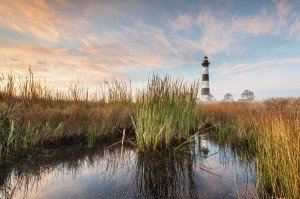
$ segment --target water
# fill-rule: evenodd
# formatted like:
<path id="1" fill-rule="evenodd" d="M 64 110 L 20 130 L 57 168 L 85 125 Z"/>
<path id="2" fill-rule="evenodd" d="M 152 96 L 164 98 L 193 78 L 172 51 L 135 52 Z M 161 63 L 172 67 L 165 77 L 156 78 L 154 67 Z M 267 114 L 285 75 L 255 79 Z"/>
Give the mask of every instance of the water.
<path id="1" fill-rule="evenodd" d="M 165 151 L 161 153 L 142 154 L 137 152 L 135 147 L 124 145 L 122 153 L 120 145 L 98 147 L 91 150 L 84 147 L 76 146 L 63 147 L 55 150 L 47 150 L 14 164 L 2 165 L 0 169 L 0 198 L 5 198 L 13 193 L 14 198 L 137 198 L 235 198 L 239 196 L 248 197 L 257 196 L 256 183 L 254 172 L 254 165 L 251 160 L 238 154 L 226 147 L 222 147 L 203 137 L 197 137 L 196 141 L 176 152 L 172 151 Z"/>

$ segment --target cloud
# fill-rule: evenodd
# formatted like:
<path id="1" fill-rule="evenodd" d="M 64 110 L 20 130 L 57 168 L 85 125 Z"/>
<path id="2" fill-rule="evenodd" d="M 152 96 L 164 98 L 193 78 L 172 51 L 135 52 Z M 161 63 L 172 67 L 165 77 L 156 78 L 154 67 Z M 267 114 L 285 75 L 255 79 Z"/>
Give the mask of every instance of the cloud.
<path id="1" fill-rule="evenodd" d="M 231 21 L 224 21 L 219 19 L 210 12 L 208 11 L 204 13 L 200 13 L 197 18 L 197 23 L 202 29 L 203 36 L 202 37 L 199 42 L 200 47 L 206 54 L 211 55 L 220 52 L 224 51 L 228 51 L 230 46 L 235 42 L 233 38 L 234 31 L 235 31 L 232 27 Z"/>
<path id="2" fill-rule="evenodd" d="M 296 9 L 299 9 L 299 3 L 298 1 L 298 6 L 296 3 L 292 4 L 292 2 L 287 0 L 273 0 L 274 3 L 277 11 L 277 21 L 279 25 L 282 29 L 286 29 L 286 31 L 282 30 L 287 35 L 289 39 L 295 39 L 299 41 L 300 41 L 300 14 L 298 10 Z"/>
<path id="3" fill-rule="evenodd" d="M 71 2 L 68 0 L 52 0 L 55 2 L 59 5 L 65 8 L 68 7 L 72 6 L 71 5 Z"/>
<path id="4" fill-rule="evenodd" d="M 61 31 L 56 26 L 64 22 L 56 16 L 55 10 L 50 7 L 44 0 L 35 1 L 19 0 L 15 0 L 13 1 L 5 1 L 0 4 L 0 25 L 7 27 L 21 33 L 31 34 L 39 38 L 47 40 L 54 41 L 58 39 L 61 35 Z"/>
<path id="5" fill-rule="evenodd" d="M 220 52 L 231 53 L 235 53 L 234 47 L 239 44 L 240 41 L 251 35 L 255 37 L 262 35 L 282 36 L 286 38 L 293 38 L 300 39 L 300 16 L 297 11 L 293 10 L 293 6 L 292 3 L 286 0 L 273 0 L 273 4 L 268 7 L 263 7 L 255 14 L 243 16 L 239 15 L 232 15 L 225 12 L 212 11 L 212 9 L 205 9 L 197 14 L 182 13 L 177 15 L 175 19 L 169 19 L 169 26 L 175 31 L 189 31 L 191 28 L 196 26 L 200 28 L 201 32 L 201 37 L 197 40 L 191 42 L 197 43 L 192 46 L 209 55 L 213 55 Z"/>
<path id="6" fill-rule="evenodd" d="M 211 10 L 201 11 L 198 15 L 194 16 L 190 15 L 186 13 L 182 14 L 179 14 L 175 20 L 169 20 L 170 27 L 177 31 L 186 30 L 190 30 L 194 26 L 198 26 L 201 30 L 202 34 L 201 38 L 197 41 L 198 50 L 200 50 L 207 54 L 215 54 L 221 52 L 230 52 L 230 48 L 236 44 L 241 36 L 246 35 L 251 35 L 256 36 L 264 34 L 269 35 L 278 35 L 281 33 L 281 29 L 289 10 L 290 10 L 290 5 L 287 3 L 279 3 L 278 5 L 276 4 L 277 11 L 274 15 L 271 10 L 272 9 L 267 10 L 264 8 L 257 14 L 246 16 L 226 15 L 213 12 Z M 278 19 L 283 22 L 278 25 Z"/>
<path id="7" fill-rule="evenodd" d="M 259 15 L 256 15 L 244 18 L 237 18 L 233 20 L 232 25 L 232 29 L 233 29 L 235 33 L 240 33 L 251 34 L 255 36 L 257 36 L 263 34 L 274 35 L 278 35 L 280 32 L 278 24 L 277 26 L 277 21 L 274 17 L 263 14 Z"/>
<path id="8" fill-rule="evenodd" d="M 170 21 L 170 24 L 173 29 L 177 31 L 183 30 L 187 30 L 191 28 L 195 23 L 193 16 L 189 14 L 182 14 L 184 15 L 179 15 L 175 21 Z"/>
<path id="9" fill-rule="evenodd" d="M 236 74 L 234 75 L 246 74 L 244 75 L 249 74 L 250 70 L 252 72 L 260 72 L 263 70 L 268 69 L 273 70 L 277 67 L 282 67 L 285 65 L 296 64 L 300 64 L 300 58 L 296 57 L 292 58 L 274 59 L 272 59 L 266 60 L 258 62 L 247 63 L 237 64 L 233 66 L 224 65 L 214 70 L 214 71 L 221 75 L 229 75 Z"/>
<path id="10" fill-rule="evenodd" d="M 23 77 L 28 75 L 29 65 L 37 78 L 46 79 L 48 83 L 53 85 L 59 88 L 63 88 L 69 86 L 70 82 L 74 82 L 78 80 L 92 84 L 96 84 L 101 81 L 109 77 L 115 76 L 121 79 L 124 77 L 117 71 L 111 71 L 99 63 L 95 62 L 87 57 L 83 56 L 75 56 L 70 53 L 70 49 L 64 48 L 52 48 L 44 46 L 39 46 L 28 43 L 18 43 L 18 46 L 0 47 L 0 56 L 1 62 L 0 73 L 8 73 L 11 71 L 20 75 Z"/>
<path id="11" fill-rule="evenodd" d="M 161 28 L 148 24 L 141 20 L 135 20 L 131 26 L 120 26 L 120 30 L 111 30 L 103 31 L 99 34 L 95 33 L 86 35 L 81 38 L 82 43 L 78 50 L 84 55 L 92 58 L 97 56 L 97 62 L 101 63 L 104 65 L 112 67 L 117 70 L 121 69 L 125 67 L 128 69 L 143 69 L 147 68 L 151 69 L 155 69 L 159 67 L 168 68 L 174 68 L 183 65 L 188 62 L 185 55 L 191 53 L 190 49 L 186 49 L 184 43 L 189 41 L 174 35 L 169 35 Z"/>
<path id="12" fill-rule="evenodd" d="M 5 3 L 0 6 L 1 16 L 4 20 L 0 23 L 16 31 L 34 35 L 38 38 L 53 41 L 60 39 L 66 40 L 70 44 L 77 44 L 71 47 L 72 52 L 78 56 L 85 56 L 99 65 L 104 68 L 113 68 L 117 70 L 125 67 L 134 68 L 156 68 L 160 67 L 167 68 L 178 67 L 195 62 L 196 53 L 200 52 L 211 55 L 221 52 L 229 53 L 234 51 L 233 47 L 237 45 L 243 35 L 248 34 L 255 36 L 263 34 L 275 35 L 280 33 L 276 21 L 276 17 L 263 9 L 257 14 L 249 16 L 244 16 L 220 15 L 220 13 L 215 13 L 208 9 L 197 14 L 192 14 L 188 13 L 180 14 L 173 20 L 168 20 L 166 26 L 147 23 L 140 18 L 130 19 L 131 23 L 127 24 L 118 23 L 114 24 L 115 28 L 97 28 L 94 20 L 101 21 L 103 16 L 125 17 L 120 14 L 120 8 L 112 3 L 89 2 L 72 4 L 69 0 L 57 0 L 51 5 L 42 0 L 31 3 L 27 3 L 27 1 L 17 0 Z M 290 8 L 289 4 L 275 1 L 276 8 L 281 20 L 286 17 Z M 197 26 L 201 31 L 197 34 L 202 34 L 196 39 L 192 39 L 186 35 L 179 34 L 181 30 L 189 31 L 193 26 Z M 75 8 L 82 7 L 83 14 L 81 18 L 66 10 L 64 14 L 58 12 L 60 7 L 71 8 Z M 290 35 L 296 35 L 298 31 L 297 26 L 290 30 Z M 57 42 L 55 46 L 61 45 Z"/>
<path id="13" fill-rule="evenodd" d="M 300 40 L 300 15 L 296 17 L 291 26 L 289 30 L 289 36 L 292 38 L 296 38 L 299 42 Z"/>
<path id="14" fill-rule="evenodd" d="M 292 7 L 291 3 L 287 0 L 272 0 L 274 3 L 276 7 L 279 20 L 279 24 L 283 25 L 284 24 L 286 23 L 286 18 L 290 13 Z"/>

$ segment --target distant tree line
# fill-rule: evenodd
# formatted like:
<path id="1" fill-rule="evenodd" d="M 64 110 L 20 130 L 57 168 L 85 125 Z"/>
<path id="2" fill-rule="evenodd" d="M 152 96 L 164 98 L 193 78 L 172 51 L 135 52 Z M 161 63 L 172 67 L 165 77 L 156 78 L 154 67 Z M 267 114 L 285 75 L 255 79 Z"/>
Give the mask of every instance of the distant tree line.
<path id="1" fill-rule="evenodd" d="M 241 95 L 241 98 L 237 100 L 240 101 L 254 101 L 255 97 L 254 92 L 251 91 L 246 89 L 246 91 L 245 89 Z M 234 101 L 234 96 L 230 93 L 226 93 L 224 96 L 224 97 L 223 101 L 227 102 L 231 102 Z"/>
<path id="2" fill-rule="evenodd" d="M 247 89 L 243 91 L 241 95 L 241 98 L 236 101 L 245 102 L 254 101 L 255 97 L 254 92 L 251 91 Z M 234 101 L 234 97 L 232 93 L 226 93 L 224 96 L 223 100 L 221 101 L 228 102 L 232 102 Z M 216 101 L 215 97 L 213 96 L 215 95 L 209 94 L 208 99 L 208 101 Z"/>

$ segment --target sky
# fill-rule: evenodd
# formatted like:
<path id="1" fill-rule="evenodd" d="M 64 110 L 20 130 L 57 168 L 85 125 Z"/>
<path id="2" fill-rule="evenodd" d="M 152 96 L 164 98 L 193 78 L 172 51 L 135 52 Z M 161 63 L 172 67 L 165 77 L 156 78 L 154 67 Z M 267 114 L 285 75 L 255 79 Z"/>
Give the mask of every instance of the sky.
<path id="1" fill-rule="evenodd" d="M 243 90 L 248 89 L 256 93 L 256 99 L 264 99 L 272 97 L 300 97 L 300 0 L 263 0 L 259 1 L 233 0 L 222 1 L 218 0 L 203 1 L 181 0 L 170 1 L 162 0 L 88 0 L 0 0 L 0 74 L 14 73 L 22 77 L 27 76 L 29 65 L 37 78 L 45 79 L 49 84 L 62 89 L 67 87 L 71 83 L 79 80 L 92 89 L 97 83 L 114 77 L 123 81 L 131 80 L 133 87 L 138 87 L 145 84 L 148 78 L 154 73 L 164 76 L 178 77 L 190 82 L 201 77 L 201 64 L 203 57 L 207 55 L 210 61 L 210 83 L 211 93 L 218 99 L 222 99 L 225 93 L 233 93 L 235 100 L 239 98 Z"/>

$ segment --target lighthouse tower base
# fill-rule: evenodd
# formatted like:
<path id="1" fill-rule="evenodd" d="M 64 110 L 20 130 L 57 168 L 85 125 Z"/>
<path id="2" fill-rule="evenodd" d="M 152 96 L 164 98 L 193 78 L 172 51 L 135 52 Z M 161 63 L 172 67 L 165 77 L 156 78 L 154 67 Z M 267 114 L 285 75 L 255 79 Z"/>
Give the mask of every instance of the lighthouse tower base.
<path id="1" fill-rule="evenodd" d="M 209 102 L 213 101 L 213 96 L 209 94 L 210 95 L 201 95 L 200 100 L 203 102 Z"/>
<path id="2" fill-rule="evenodd" d="M 210 96 L 208 95 L 202 95 L 201 97 L 201 101 L 202 101 L 206 102 L 211 101 Z"/>

